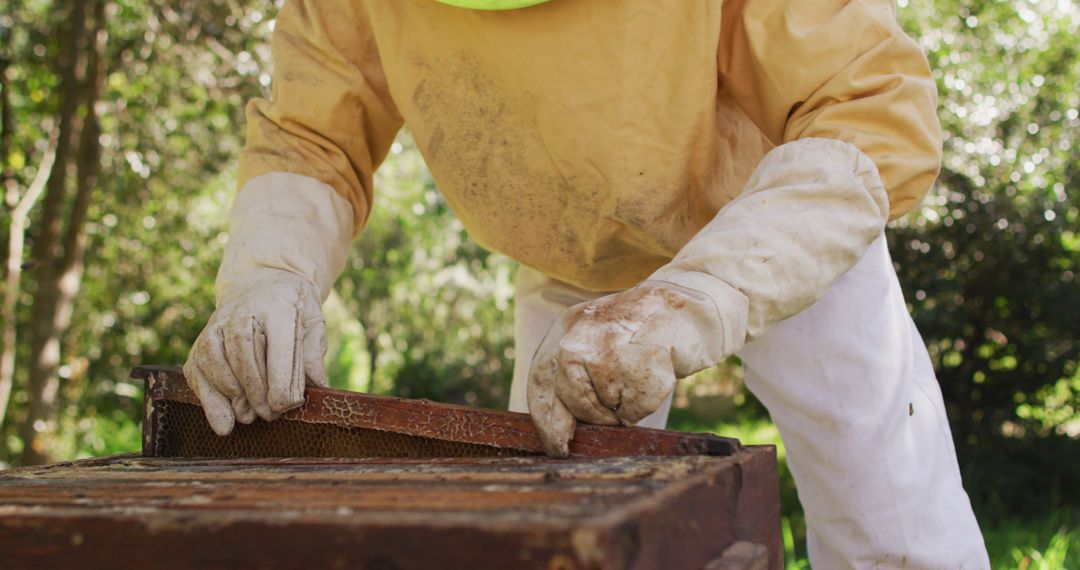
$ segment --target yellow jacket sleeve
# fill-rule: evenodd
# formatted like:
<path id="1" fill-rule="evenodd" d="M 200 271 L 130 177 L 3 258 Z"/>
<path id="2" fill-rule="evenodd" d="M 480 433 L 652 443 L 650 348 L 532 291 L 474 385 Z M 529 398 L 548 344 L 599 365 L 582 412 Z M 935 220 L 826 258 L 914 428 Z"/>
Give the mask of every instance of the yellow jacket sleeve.
<path id="1" fill-rule="evenodd" d="M 938 173 L 941 155 L 941 134 L 936 112 L 936 90 L 926 59 L 915 42 L 905 35 L 896 23 L 892 0 L 728 0 L 724 5 L 718 63 L 720 81 L 774 145 L 809 137 L 831 138 L 851 143 L 872 159 L 880 173 L 889 196 L 891 219 L 910 211 L 925 195 Z"/>
<path id="2" fill-rule="evenodd" d="M 346 0 L 291 0 L 284 5 L 277 18 L 271 44 L 275 67 L 272 100 L 255 99 L 247 105 L 247 141 L 241 156 L 238 187 L 242 189 L 249 180 L 270 172 L 285 172 L 311 177 L 330 186 L 352 205 L 353 231 L 358 233 L 368 216 L 373 196 L 372 179 L 374 170 L 385 157 L 402 123 L 402 119 L 390 96 L 374 38 L 362 3 Z"/>

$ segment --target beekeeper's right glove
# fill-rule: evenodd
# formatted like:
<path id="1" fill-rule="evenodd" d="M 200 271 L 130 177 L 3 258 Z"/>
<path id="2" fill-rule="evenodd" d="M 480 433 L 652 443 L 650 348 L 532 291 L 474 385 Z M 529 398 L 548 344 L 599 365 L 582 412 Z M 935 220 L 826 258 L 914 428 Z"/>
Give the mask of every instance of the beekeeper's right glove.
<path id="1" fill-rule="evenodd" d="M 530 413 L 546 451 L 552 456 L 567 456 L 577 420 L 600 424 L 634 423 L 656 410 L 671 392 L 677 379 L 713 365 L 764 333 L 769 326 L 804 310 L 821 298 L 829 287 L 861 258 L 870 244 L 881 235 L 888 218 L 888 196 L 875 164 L 854 145 L 834 139 L 808 138 L 787 143 L 770 151 L 760 162 L 741 195 L 725 207 L 665 265 L 637 287 L 568 308 L 548 332 L 531 363 L 527 396 Z"/>
<path id="2" fill-rule="evenodd" d="M 328 344 L 321 307 L 346 260 L 352 234 L 352 210 L 348 202 L 328 186 L 312 178 L 275 171 L 250 180 L 238 194 L 230 213 L 228 245 L 216 280 L 217 308 L 195 343 L 184 366 L 185 379 L 200 400 L 211 428 L 219 435 L 229 435 L 237 421 L 250 424 L 257 416 L 269 421 L 304 403 L 304 385 L 327 386 L 323 358 Z"/>

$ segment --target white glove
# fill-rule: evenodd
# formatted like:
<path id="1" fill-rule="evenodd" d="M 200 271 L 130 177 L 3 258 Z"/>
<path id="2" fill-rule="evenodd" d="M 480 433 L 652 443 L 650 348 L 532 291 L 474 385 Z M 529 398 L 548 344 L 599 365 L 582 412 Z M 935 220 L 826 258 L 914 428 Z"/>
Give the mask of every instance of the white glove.
<path id="1" fill-rule="evenodd" d="M 645 285 L 570 307 L 560 317 L 546 335 L 532 361 L 527 392 L 529 409 L 547 453 L 565 457 L 575 426 L 575 418 L 589 423 L 605 425 L 632 425 L 657 410 L 673 389 L 676 380 L 711 366 L 730 352 L 726 344 L 737 340 L 726 338 L 713 302 L 700 293 L 672 286 L 658 287 Z"/>
<path id="2" fill-rule="evenodd" d="M 873 161 L 852 145 L 831 139 L 803 139 L 777 147 L 762 160 L 739 197 L 721 210 L 674 258 L 638 287 L 569 308 L 549 331 L 531 363 L 528 387 L 529 411 L 549 455 L 566 456 L 577 419 L 596 424 L 632 424 L 656 410 L 674 387 L 675 380 L 713 365 L 765 331 L 769 325 L 789 317 L 812 305 L 837 278 L 853 266 L 883 229 L 888 217 L 888 198 Z"/>
<path id="3" fill-rule="evenodd" d="M 188 383 L 199 398 L 211 428 L 219 435 L 229 435 L 236 421 L 249 424 L 257 416 L 269 421 L 304 403 L 304 384 L 327 386 L 324 358 L 327 342 L 321 304 L 344 265 L 352 235 L 352 207 L 330 187 L 312 178 L 286 173 L 269 173 L 250 180 L 238 194 L 229 217 L 230 239 L 216 280 L 217 308 L 193 346 L 183 370 Z"/>

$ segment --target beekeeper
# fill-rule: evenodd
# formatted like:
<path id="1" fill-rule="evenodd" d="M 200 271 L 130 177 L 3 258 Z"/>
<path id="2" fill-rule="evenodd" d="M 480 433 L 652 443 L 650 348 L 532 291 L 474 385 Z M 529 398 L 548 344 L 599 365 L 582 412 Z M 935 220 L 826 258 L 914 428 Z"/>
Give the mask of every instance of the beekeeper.
<path id="1" fill-rule="evenodd" d="M 935 113 L 935 86 L 920 48 L 898 28 L 891 0 L 730 0 L 663 2 L 648 0 L 289 0 L 278 15 L 272 45 L 275 68 L 273 99 L 251 101 L 228 245 L 216 280 L 217 307 L 183 367 L 216 433 L 228 435 L 237 421 L 271 420 L 302 403 L 305 384 L 325 385 L 325 329 L 321 308 L 373 206 L 372 176 L 402 125 L 407 124 L 439 187 L 475 242 L 517 259 L 516 355 L 510 408 L 530 412 L 550 455 L 566 455 L 576 422 L 664 427 L 675 381 L 737 353 L 745 365 L 747 386 L 767 407 L 780 430 L 807 517 L 810 559 L 817 568 L 989 568 L 986 551 L 960 477 L 940 392 L 923 342 L 908 314 L 884 239 L 885 224 L 919 204 L 939 169 L 941 136 Z"/>

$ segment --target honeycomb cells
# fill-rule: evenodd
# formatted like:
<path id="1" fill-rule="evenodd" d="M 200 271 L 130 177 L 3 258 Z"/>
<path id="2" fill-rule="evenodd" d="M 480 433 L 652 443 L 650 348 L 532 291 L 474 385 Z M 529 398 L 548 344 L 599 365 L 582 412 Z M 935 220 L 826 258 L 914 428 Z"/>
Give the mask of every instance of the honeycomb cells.
<path id="1" fill-rule="evenodd" d="M 152 455 L 160 457 L 300 457 L 345 458 L 375 457 L 390 458 L 487 457 L 527 456 L 536 454 L 527 451 L 444 440 L 371 429 L 341 426 L 327 423 L 314 423 L 285 419 L 269 422 L 258 419 L 250 425 L 237 424 L 229 436 L 219 437 L 210 428 L 199 406 L 175 401 L 157 400 L 153 404 L 154 439 Z"/>

